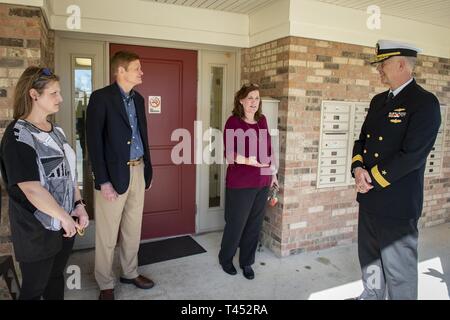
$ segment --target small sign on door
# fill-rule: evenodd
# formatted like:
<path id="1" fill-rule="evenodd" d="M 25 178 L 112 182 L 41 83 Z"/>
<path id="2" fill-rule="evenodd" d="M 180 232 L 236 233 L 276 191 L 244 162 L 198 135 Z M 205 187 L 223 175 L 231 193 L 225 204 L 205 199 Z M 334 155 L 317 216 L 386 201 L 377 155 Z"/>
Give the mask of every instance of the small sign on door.
<path id="1" fill-rule="evenodd" d="M 149 113 L 152 114 L 160 114 L 161 112 L 161 96 L 149 96 Z"/>

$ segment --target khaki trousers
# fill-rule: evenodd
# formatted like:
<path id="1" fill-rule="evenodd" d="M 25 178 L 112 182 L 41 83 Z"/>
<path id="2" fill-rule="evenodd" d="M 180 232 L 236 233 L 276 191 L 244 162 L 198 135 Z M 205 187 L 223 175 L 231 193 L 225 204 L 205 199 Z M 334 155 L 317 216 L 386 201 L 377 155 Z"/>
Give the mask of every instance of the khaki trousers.
<path id="1" fill-rule="evenodd" d="M 100 191 L 95 190 L 95 218 L 96 234 L 95 257 L 95 278 L 101 290 L 112 289 L 114 288 L 115 277 L 113 271 L 114 252 L 120 231 L 119 248 L 119 258 L 122 270 L 122 277 L 129 279 L 135 278 L 139 275 L 137 271 L 138 263 L 137 255 L 140 242 L 145 189 L 144 166 L 142 160 L 141 163 L 135 166 L 130 166 L 130 182 L 128 190 L 113 201 L 109 201 L 103 198 Z"/>

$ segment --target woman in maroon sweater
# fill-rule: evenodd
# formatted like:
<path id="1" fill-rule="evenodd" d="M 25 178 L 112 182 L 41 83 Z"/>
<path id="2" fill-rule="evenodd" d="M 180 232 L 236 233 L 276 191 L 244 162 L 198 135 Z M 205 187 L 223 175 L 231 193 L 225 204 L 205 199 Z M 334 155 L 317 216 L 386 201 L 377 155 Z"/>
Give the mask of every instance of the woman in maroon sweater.
<path id="1" fill-rule="evenodd" d="M 239 264 L 243 271 L 244 276 L 248 279 L 254 279 L 254 272 L 251 266 L 255 260 L 255 254 L 265 212 L 269 188 L 278 184 L 271 161 L 272 155 L 270 135 L 266 119 L 261 112 L 262 105 L 258 86 L 254 84 L 249 84 L 243 86 L 235 95 L 232 114 L 225 124 L 224 133 L 225 156 L 228 164 L 226 179 L 225 226 L 219 256 L 219 262 L 226 273 L 233 275 L 237 273 L 232 261 L 238 247 L 240 248 L 239 259 Z"/>

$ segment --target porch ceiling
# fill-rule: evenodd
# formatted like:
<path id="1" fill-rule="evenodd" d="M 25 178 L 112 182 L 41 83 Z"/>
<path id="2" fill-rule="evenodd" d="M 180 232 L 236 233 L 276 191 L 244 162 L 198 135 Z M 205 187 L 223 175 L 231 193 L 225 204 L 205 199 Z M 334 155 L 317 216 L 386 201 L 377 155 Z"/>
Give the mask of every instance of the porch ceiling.
<path id="1" fill-rule="evenodd" d="M 450 28 L 450 1 L 446 0 L 313 0 L 344 7 L 346 7 L 366 11 L 368 6 L 375 5 L 379 6 L 381 10 L 381 14 L 387 14 L 389 15 L 439 26 Z"/>
<path id="2" fill-rule="evenodd" d="M 366 11 L 368 6 L 373 5 L 379 6 L 381 10 L 381 14 L 385 13 L 389 15 L 439 26 L 450 28 L 450 1 L 446 0 L 311 0 L 349 8 Z M 238 13 L 249 14 L 256 10 L 278 0 L 141 0 L 144 1 L 151 1 L 161 3 L 208 9 Z"/>
<path id="3" fill-rule="evenodd" d="M 248 14 L 273 2 L 275 2 L 278 0 L 141 0 L 144 1 L 150 1 L 154 2 L 170 4 L 186 6 L 190 7 L 232 12 L 237 13 Z"/>

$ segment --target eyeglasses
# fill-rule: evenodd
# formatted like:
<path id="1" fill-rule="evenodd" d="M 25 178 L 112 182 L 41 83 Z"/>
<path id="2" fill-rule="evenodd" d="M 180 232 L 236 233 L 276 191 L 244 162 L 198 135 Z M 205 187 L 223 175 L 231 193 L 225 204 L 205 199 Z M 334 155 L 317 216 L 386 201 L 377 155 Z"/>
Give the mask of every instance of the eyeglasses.
<path id="1" fill-rule="evenodd" d="M 42 68 L 41 73 L 40 71 L 41 76 L 43 75 L 47 76 L 51 76 L 52 74 L 51 70 L 48 68 Z"/>
<path id="2" fill-rule="evenodd" d="M 44 80 L 43 77 L 49 77 L 53 75 L 52 71 L 48 68 L 41 68 L 39 72 L 38 71 L 36 79 L 33 82 L 33 86 L 35 85 L 40 81 Z"/>
<path id="3" fill-rule="evenodd" d="M 382 69 L 383 68 L 388 64 L 393 61 L 393 60 L 389 58 L 387 59 L 386 59 L 380 62 L 379 65 Z"/>
<path id="4" fill-rule="evenodd" d="M 39 72 L 37 73 L 38 77 L 37 79 L 41 78 L 42 77 L 48 77 L 53 75 L 53 74 L 50 68 L 40 68 Z"/>

